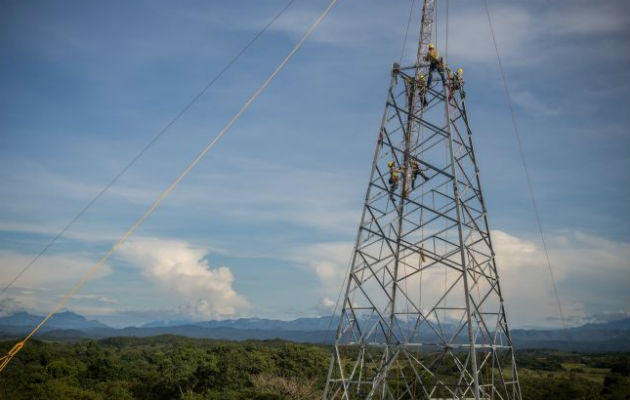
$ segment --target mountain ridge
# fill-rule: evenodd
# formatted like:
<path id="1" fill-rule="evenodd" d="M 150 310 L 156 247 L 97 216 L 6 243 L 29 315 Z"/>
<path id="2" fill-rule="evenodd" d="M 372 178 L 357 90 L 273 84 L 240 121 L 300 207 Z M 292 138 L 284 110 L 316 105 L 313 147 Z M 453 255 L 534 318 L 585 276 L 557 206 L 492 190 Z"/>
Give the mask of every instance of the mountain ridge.
<path id="1" fill-rule="evenodd" d="M 167 321 L 154 321 L 138 326 L 130 326 L 122 328 L 114 328 L 95 320 L 90 320 L 76 313 L 68 311 L 54 315 L 36 336 L 41 339 L 56 340 L 100 339 L 110 337 L 124 336 L 143 337 L 170 334 L 198 338 L 230 340 L 264 339 L 282 339 L 298 342 L 329 343 L 333 340 L 338 318 L 333 316 L 305 317 L 288 321 L 260 318 L 243 318 L 224 320 L 198 321 L 173 320 Z M 511 334 L 515 349 L 545 348 L 562 350 L 611 352 L 618 351 L 630 351 L 630 318 L 600 323 L 590 323 L 577 327 L 569 328 L 566 332 L 561 329 L 512 329 Z M 18 338 L 31 330 L 43 317 L 25 312 L 19 312 L 0 318 L 0 337 L 9 338 Z"/>

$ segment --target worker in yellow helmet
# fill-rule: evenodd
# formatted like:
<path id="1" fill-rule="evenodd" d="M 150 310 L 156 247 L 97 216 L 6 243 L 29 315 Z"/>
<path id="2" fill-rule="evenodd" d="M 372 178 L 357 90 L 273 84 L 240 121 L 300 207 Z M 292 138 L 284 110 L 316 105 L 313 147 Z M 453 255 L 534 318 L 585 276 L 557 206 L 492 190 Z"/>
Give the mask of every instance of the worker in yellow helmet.
<path id="1" fill-rule="evenodd" d="M 437 70 L 442 80 L 443 85 L 446 85 L 446 81 L 444 73 L 444 64 L 443 60 L 440 56 L 438 51 L 433 44 L 429 44 L 427 53 L 424 58 L 425 60 L 429 62 L 428 80 L 427 85 L 430 88 L 432 80 L 432 75 L 434 70 Z"/>
<path id="2" fill-rule="evenodd" d="M 415 93 L 416 86 L 414 78 L 410 76 L 403 76 L 403 78 L 405 82 L 405 90 L 407 97 L 408 98 L 409 98 L 411 94 Z"/>
<path id="3" fill-rule="evenodd" d="M 464 84 L 463 75 L 463 69 L 459 67 L 456 73 L 448 72 L 449 90 L 449 99 L 452 99 L 456 93 L 460 93 L 462 99 L 465 98 L 465 93 L 463 90 L 463 82 Z"/>
<path id="4" fill-rule="evenodd" d="M 394 161 L 389 161 L 388 164 L 390 175 L 389 180 L 390 188 L 390 192 L 393 192 L 392 193 L 396 191 L 398 187 L 398 183 L 400 179 L 400 171 L 399 169 L 395 167 L 395 165 Z M 392 201 L 394 201 L 394 199 L 392 196 Z"/>
<path id="5" fill-rule="evenodd" d="M 426 79 L 424 75 L 420 74 L 418 78 L 420 97 L 423 106 L 425 106 L 428 104 L 426 98 L 427 83 Z"/>
<path id="6" fill-rule="evenodd" d="M 412 189 L 415 189 L 415 181 L 416 181 L 418 174 L 422 176 L 424 180 L 428 180 L 428 177 L 427 177 L 416 159 L 412 159 L 410 164 L 411 168 L 411 173 Z"/>
<path id="7" fill-rule="evenodd" d="M 463 87 L 464 83 L 463 74 L 463 70 L 460 66 L 457 71 L 457 77 L 458 87 L 460 91 L 461 97 L 463 100 L 465 97 L 465 92 Z"/>

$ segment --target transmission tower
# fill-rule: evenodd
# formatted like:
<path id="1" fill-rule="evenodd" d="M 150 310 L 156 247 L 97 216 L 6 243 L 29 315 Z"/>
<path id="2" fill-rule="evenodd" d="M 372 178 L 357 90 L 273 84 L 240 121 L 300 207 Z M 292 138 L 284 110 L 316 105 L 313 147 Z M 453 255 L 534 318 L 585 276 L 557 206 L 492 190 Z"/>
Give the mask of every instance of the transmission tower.
<path id="1" fill-rule="evenodd" d="M 436 0 L 424 0 L 417 63 L 409 67 L 394 65 L 361 220 L 332 355 L 324 395 L 325 399 L 521 399 L 519 382 L 503 302 L 472 138 L 465 107 L 463 87 L 452 88 L 435 73 L 431 88 L 424 82 L 430 66 L 424 60 L 431 37 Z"/>

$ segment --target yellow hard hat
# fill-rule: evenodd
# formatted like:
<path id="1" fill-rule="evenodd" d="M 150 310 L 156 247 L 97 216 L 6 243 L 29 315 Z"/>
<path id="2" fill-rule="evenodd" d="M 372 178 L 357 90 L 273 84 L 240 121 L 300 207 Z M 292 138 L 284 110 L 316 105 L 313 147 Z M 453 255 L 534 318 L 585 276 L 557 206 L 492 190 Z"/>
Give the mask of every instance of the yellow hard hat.
<path id="1" fill-rule="evenodd" d="M 421 80 L 425 80 L 425 76 L 422 74 L 420 75 L 419 76 L 420 81 Z"/>
<path id="2" fill-rule="evenodd" d="M 394 162 L 393 161 L 389 161 L 391 162 L 388 162 L 388 167 L 390 167 L 390 168 L 394 166 Z"/>
<path id="3" fill-rule="evenodd" d="M 434 49 L 436 47 L 432 44 L 429 44 L 428 48 L 430 49 Z"/>
<path id="4" fill-rule="evenodd" d="M 460 67 L 459 69 L 458 67 L 457 74 L 461 76 L 462 74 L 463 76 L 463 69 Z"/>

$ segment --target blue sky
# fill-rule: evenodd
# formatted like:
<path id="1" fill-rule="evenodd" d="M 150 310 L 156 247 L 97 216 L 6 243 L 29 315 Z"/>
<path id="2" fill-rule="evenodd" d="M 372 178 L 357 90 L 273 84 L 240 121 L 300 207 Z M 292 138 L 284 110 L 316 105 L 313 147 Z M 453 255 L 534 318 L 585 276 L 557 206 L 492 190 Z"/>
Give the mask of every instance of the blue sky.
<path id="1" fill-rule="evenodd" d="M 68 309 L 117 325 L 134 324 L 156 319 L 202 319 L 250 316 L 285 318 L 327 314 L 338 293 L 355 237 L 392 63 L 399 60 L 410 1 L 340 1 L 310 39 L 220 143 L 69 304 Z M 3 2 L 0 22 L 0 281 L 6 282 L 38 252 L 285 4 L 286 0 L 232 2 L 78 2 Z M 627 1 L 565 1 L 489 2 L 563 305 L 571 324 L 626 316 L 629 310 L 630 196 L 629 76 L 630 12 Z M 4 314 L 20 309 L 44 313 L 121 235 L 238 109 L 299 38 L 328 2 L 298 0 L 260 39 L 72 229 L 0 299 Z M 516 326 L 559 326 L 551 288 L 486 19 L 481 1 L 450 0 L 448 52 L 445 37 L 445 1 L 439 1 L 436 44 L 451 65 L 464 67 L 469 110 L 510 321 Z M 414 15 L 404 61 L 411 62 L 415 50 L 419 15 Z"/>

